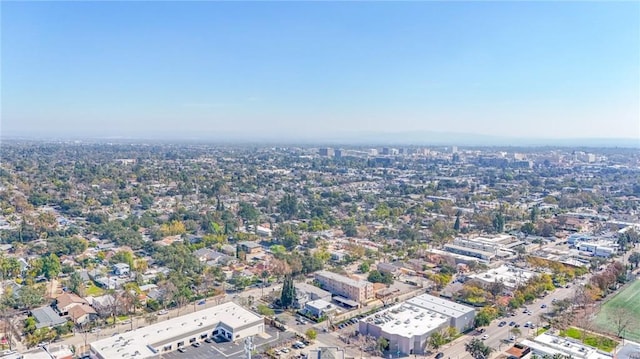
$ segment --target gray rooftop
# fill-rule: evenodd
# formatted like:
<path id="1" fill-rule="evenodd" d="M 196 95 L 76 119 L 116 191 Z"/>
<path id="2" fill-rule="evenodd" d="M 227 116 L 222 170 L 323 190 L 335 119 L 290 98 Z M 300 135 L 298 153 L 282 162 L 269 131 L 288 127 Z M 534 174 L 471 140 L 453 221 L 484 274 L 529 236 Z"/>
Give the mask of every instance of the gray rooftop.
<path id="1" fill-rule="evenodd" d="M 59 316 L 52 308 L 48 306 L 38 308 L 31 310 L 31 315 L 35 318 L 37 322 L 36 327 L 38 328 L 49 327 L 53 327 L 65 324 L 68 321 L 64 318 Z"/>
<path id="2" fill-rule="evenodd" d="M 359 287 L 363 287 L 368 286 L 369 282 L 362 280 L 358 280 L 345 276 L 335 273 L 327 271 L 319 271 L 315 273 L 315 278 L 322 277 L 353 286 Z"/>
<path id="3" fill-rule="evenodd" d="M 474 308 L 453 302 L 443 298 L 432 296 L 428 294 L 424 294 L 405 301 L 407 303 L 421 307 L 435 312 L 441 314 L 456 318 L 468 313 L 476 311 Z"/>
<path id="4" fill-rule="evenodd" d="M 324 297 L 331 296 L 331 293 L 315 286 L 305 283 L 296 283 L 295 286 L 296 290 L 299 291 L 307 293 L 312 293 L 319 297 Z"/>

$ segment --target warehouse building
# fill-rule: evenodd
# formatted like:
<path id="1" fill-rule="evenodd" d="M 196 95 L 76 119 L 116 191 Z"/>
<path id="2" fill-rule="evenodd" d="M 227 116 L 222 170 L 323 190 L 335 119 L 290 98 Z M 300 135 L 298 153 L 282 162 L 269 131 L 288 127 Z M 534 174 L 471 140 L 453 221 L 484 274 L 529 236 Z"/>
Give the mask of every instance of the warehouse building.
<path id="1" fill-rule="evenodd" d="M 428 339 L 432 333 L 443 330 L 449 327 L 454 327 L 460 332 L 465 331 L 473 326 L 475 315 L 475 309 L 440 298 L 424 294 L 401 303 L 365 318 L 359 322 L 359 332 L 365 335 L 371 335 L 377 338 L 384 337 L 388 342 L 390 351 L 405 355 L 424 354 L 426 350 Z"/>
<path id="2" fill-rule="evenodd" d="M 91 343 L 90 348 L 90 358 L 104 359 L 128 357 L 143 358 L 150 358 L 164 352 L 170 352 L 203 340 L 208 337 L 231 342 L 237 342 L 247 337 L 263 333 L 266 328 L 262 317 L 251 312 L 232 302 L 228 302 L 223 304 L 158 323 L 129 332 L 120 334 Z"/>

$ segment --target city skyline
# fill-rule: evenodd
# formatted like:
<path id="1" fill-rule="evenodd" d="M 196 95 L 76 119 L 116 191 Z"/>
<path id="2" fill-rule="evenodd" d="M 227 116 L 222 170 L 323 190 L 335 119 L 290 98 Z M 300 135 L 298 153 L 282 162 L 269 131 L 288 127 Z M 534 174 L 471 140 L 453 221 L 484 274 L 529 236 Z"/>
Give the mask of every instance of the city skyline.
<path id="1" fill-rule="evenodd" d="M 371 134 L 452 133 L 489 135 L 498 137 L 563 139 L 572 138 L 640 138 L 640 57 L 638 3 L 482 3 L 478 2 L 372 3 L 170 2 L 147 3 L 61 2 L 6 2 L 2 4 L 2 137 L 27 135 L 160 138 L 219 137 L 228 134 L 245 138 L 328 139 Z"/>

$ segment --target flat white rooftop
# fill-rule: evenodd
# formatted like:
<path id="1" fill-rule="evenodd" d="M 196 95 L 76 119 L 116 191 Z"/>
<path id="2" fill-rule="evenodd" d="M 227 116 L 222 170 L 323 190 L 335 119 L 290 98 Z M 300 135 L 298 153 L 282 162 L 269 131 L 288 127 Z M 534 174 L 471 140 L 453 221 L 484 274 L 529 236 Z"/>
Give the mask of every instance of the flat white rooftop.
<path id="1" fill-rule="evenodd" d="M 372 315 L 364 319 L 367 323 L 380 327 L 383 332 L 393 335 L 399 335 L 403 337 L 421 336 L 426 334 L 448 322 L 450 318 L 444 315 L 416 306 L 405 303 L 401 303 L 381 312 Z"/>
<path id="2" fill-rule="evenodd" d="M 489 261 L 480 258 L 468 256 L 451 252 L 445 251 L 438 249 L 429 249 L 429 252 L 435 254 L 443 256 L 448 256 L 457 259 L 461 261 L 468 262 L 474 261 L 482 263 L 489 263 Z"/>
<path id="3" fill-rule="evenodd" d="M 125 358 L 129 357 L 142 358 L 148 358 L 157 354 L 151 348 L 157 348 L 159 343 L 165 343 L 185 338 L 191 334 L 196 335 L 203 331 L 214 328 L 221 323 L 228 327 L 233 329 L 263 322 L 263 318 L 232 302 L 227 302 L 220 305 L 150 325 L 149 326 L 96 341 L 91 343 L 93 350 L 105 358 Z"/>
<path id="4" fill-rule="evenodd" d="M 502 235 L 498 235 L 491 237 L 484 237 L 480 236 L 472 238 L 469 238 L 469 241 L 496 245 L 499 244 L 503 244 L 501 245 L 507 244 L 515 240 L 513 236 L 504 234 L 500 234 Z"/>
<path id="5" fill-rule="evenodd" d="M 535 351 L 545 353 L 550 355 L 559 354 L 570 356 L 574 358 L 589 359 L 610 359 L 614 358 L 611 354 L 600 351 L 595 348 L 570 339 L 560 337 L 546 333 L 544 333 L 536 337 L 535 337 L 533 341 L 529 340 L 522 341 L 522 344 L 530 347 Z"/>
<path id="6" fill-rule="evenodd" d="M 420 307 L 430 311 L 450 317 L 459 318 L 466 314 L 475 312 L 475 309 L 471 307 L 453 302 L 449 300 L 427 294 L 423 294 L 406 301 L 406 304 Z"/>
<path id="7" fill-rule="evenodd" d="M 514 288 L 518 285 L 524 283 L 536 273 L 519 268 L 503 265 L 499 267 L 482 273 L 469 275 L 469 277 L 490 283 L 497 281 L 502 281 L 507 287 Z"/>
<path id="8" fill-rule="evenodd" d="M 319 271 L 315 274 L 316 278 L 321 277 L 329 279 L 355 287 L 361 287 L 359 288 L 365 287 L 370 283 L 362 280 L 357 280 L 352 278 L 335 273 L 327 271 Z"/>

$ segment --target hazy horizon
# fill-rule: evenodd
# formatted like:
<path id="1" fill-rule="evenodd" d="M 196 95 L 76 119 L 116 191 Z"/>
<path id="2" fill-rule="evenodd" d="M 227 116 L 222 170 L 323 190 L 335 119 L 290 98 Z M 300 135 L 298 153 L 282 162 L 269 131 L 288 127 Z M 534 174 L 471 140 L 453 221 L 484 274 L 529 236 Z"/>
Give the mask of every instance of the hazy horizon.
<path id="1" fill-rule="evenodd" d="M 3 137 L 32 136 L 151 138 L 236 135 L 251 138 L 318 139 L 408 134 L 418 137 L 420 133 L 529 139 L 640 139 L 640 3 L 634 2 L 144 2 L 2 2 L 2 119 L 0 133 Z"/>

